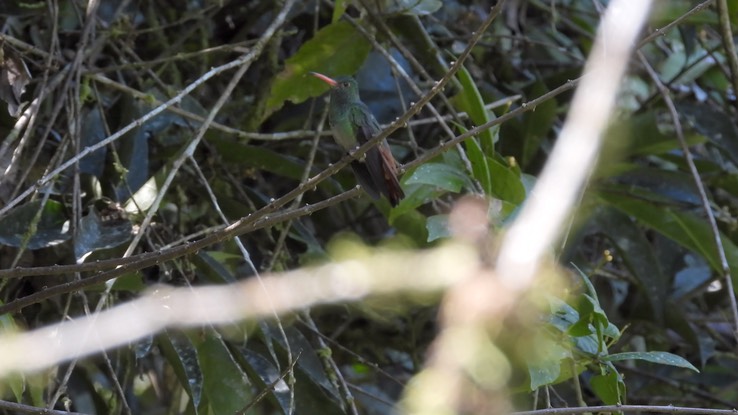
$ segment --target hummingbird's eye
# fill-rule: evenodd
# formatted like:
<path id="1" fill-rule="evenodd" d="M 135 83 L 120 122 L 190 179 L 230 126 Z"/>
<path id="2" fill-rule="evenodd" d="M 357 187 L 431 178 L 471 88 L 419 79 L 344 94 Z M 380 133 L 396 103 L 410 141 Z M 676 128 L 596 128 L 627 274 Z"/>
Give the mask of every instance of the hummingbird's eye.
<path id="1" fill-rule="evenodd" d="M 347 82 L 343 82 L 342 85 L 344 87 L 349 87 L 349 83 Z"/>

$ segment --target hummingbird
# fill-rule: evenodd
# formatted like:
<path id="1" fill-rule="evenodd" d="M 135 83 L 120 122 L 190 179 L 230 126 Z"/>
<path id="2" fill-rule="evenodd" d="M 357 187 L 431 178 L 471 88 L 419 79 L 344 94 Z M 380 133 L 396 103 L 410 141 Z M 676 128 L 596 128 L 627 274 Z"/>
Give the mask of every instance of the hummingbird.
<path id="1" fill-rule="evenodd" d="M 334 79 L 316 72 L 309 73 L 330 85 L 329 121 L 335 141 L 349 153 L 365 143 L 381 131 L 379 124 L 369 109 L 360 99 L 358 84 L 354 78 L 343 76 Z M 393 156 L 387 141 L 384 140 L 376 146 L 372 148 L 359 160 L 355 160 L 350 164 L 361 187 L 375 200 L 383 194 L 394 208 L 405 196 L 397 178 L 397 162 Z"/>

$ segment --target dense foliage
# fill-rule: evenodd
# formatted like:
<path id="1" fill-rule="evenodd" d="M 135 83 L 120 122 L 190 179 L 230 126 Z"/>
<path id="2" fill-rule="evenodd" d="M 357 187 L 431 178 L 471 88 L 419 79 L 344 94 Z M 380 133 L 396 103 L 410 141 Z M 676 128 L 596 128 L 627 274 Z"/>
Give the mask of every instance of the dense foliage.
<path id="1" fill-rule="evenodd" d="M 374 250 L 413 253 L 438 247 L 451 238 L 449 211 L 466 194 L 486 201 L 489 233 L 484 255 L 493 255 L 495 240 L 516 217 L 554 146 L 607 2 L 508 0 L 487 31 L 477 32 L 495 4 L 486 0 L 228 1 L 50 1 L 44 2 L 1 1 L 0 98 L 9 105 L 0 114 L 0 318 L 2 332 L 25 331 L 76 318 L 131 301 L 161 283 L 179 287 L 232 284 L 262 275 L 345 259 L 369 257 Z M 720 30 L 718 8 L 710 1 L 658 1 L 621 90 L 602 156 L 555 256 L 567 287 L 536 294 L 534 315 L 508 317 L 493 347 L 478 349 L 483 371 L 506 373 L 504 398 L 488 392 L 487 377 L 470 375 L 481 394 L 470 393 L 469 414 L 486 407 L 485 400 L 508 399 L 520 410 L 586 405 L 643 404 L 729 409 L 738 403 L 735 306 L 725 280 L 726 271 L 738 274 L 738 108 L 730 57 Z M 322 306 L 274 318 L 187 329 L 169 329 L 121 347 L 36 371 L 6 375 L 0 383 L 0 409 L 32 411 L 33 407 L 103 414 L 336 413 L 388 414 L 398 410 L 406 386 L 422 368 L 437 329 L 441 292 Z M 329 135 L 325 84 L 307 74 L 356 75 L 362 98 L 383 125 L 393 122 L 444 77 L 477 33 L 482 36 L 443 91 L 388 140 L 402 168 L 401 181 L 406 197 L 396 208 L 358 191 L 351 169 L 334 166 L 350 161 Z M 682 128 L 706 194 L 699 191 L 678 138 Z M 487 122 L 495 125 L 455 145 L 453 138 Z M 242 218 L 251 221 L 234 239 L 223 227 Z M 159 262 L 144 254 L 180 248 L 180 253 Z M 738 28 L 738 1 L 728 1 L 730 24 Z M 92 264 L 60 274 L 42 266 Z M 667 87 L 680 121 L 675 122 L 660 85 Z M 187 252 L 188 243 L 210 237 L 207 246 Z M 703 207 L 706 200 L 717 221 L 712 227 Z M 328 177 L 315 185 L 303 185 L 320 173 Z M 35 267 L 20 278 L 12 271 Z M 175 97 L 165 111 L 154 110 Z M 125 334 L 128 322 L 115 328 Z"/>

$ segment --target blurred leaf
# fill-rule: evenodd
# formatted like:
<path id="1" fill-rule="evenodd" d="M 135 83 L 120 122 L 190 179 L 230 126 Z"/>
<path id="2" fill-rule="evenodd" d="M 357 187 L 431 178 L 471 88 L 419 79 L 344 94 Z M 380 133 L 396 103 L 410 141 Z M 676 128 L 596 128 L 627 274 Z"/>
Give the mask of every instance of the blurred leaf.
<path id="1" fill-rule="evenodd" d="M 431 37 L 422 20 L 417 15 L 403 14 L 395 16 L 388 16 L 388 24 L 394 33 L 401 36 L 406 45 L 410 50 L 414 50 L 418 61 L 427 66 L 427 71 L 438 79 L 447 73 L 449 66 L 446 58 L 447 54 L 440 49 L 433 38 Z M 452 77 L 447 88 L 453 90 L 460 89 L 461 87 L 455 77 Z"/>
<path id="2" fill-rule="evenodd" d="M 397 229 L 398 233 L 408 237 L 419 247 L 426 246 L 428 239 L 427 219 L 426 215 L 413 208 L 405 208 L 401 202 L 402 212 L 395 208 L 391 210 L 388 220 L 391 226 Z M 427 185 L 421 187 L 427 189 Z M 415 186 L 413 187 L 420 188 L 421 186 Z M 416 191 L 413 195 L 417 195 Z"/>
<path id="3" fill-rule="evenodd" d="M 386 11 L 389 13 L 399 13 L 419 16 L 431 14 L 440 9 L 443 5 L 442 0 L 388 0 L 388 5 Z"/>
<path id="4" fill-rule="evenodd" d="M 679 140 L 675 140 L 673 135 L 662 133 L 658 126 L 658 116 L 655 110 L 625 118 L 611 124 L 606 133 L 609 141 L 617 141 L 630 143 L 628 149 L 631 154 L 638 155 L 653 155 L 666 153 L 670 151 L 680 149 Z M 685 137 L 689 146 L 700 144 L 707 140 L 703 135 L 686 134 Z"/>
<path id="5" fill-rule="evenodd" d="M 329 76 L 352 74 L 357 71 L 366 58 L 370 50 L 370 43 L 349 23 L 345 21 L 339 21 L 326 26 L 318 31 L 312 39 L 304 43 L 296 53 L 286 61 L 284 70 L 277 75 L 272 86 L 272 92 L 267 102 L 267 115 L 281 108 L 286 101 L 300 103 L 311 97 L 317 96 L 326 90 L 325 84 L 318 80 L 306 75 L 310 71 L 322 72 Z"/>
<path id="6" fill-rule="evenodd" d="M 690 175 L 680 171 L 671 171 L 647 167 L 637 167 L 617 176 L 614 180 L 622 185 L 622 192 L 647 200 L 663 204 L 681 203 L 687 205 L 697 206 L 701 204 L 699 194 Z"/>
<path id="7" fill-rule="evenodd" d="M 41 208 L 42 200 L 35 200 L 19 206 L 13 209 L 4 217 L 0 221 L 0 244 L 16 247 L 20 247 L 24 239 L 31 233 L 26 247 L 31 250 L 38 249 L 59 244 L 71 238 L 69 231 L 67 219 L 63 205 L 57 201 L 50 200 Z M 31 229 L 34 219 L 41 209 L 41 217 L 35 230 Z"/>
<path id="8" fill-rule="evenodd" d="M 698 372 L 700 371 L 685 359 L 681 357 L 667 352 L 652 351 L 648 352 L 627 352 L 612 354 L 603 359 L 607 361 L 640 360 L 644 360 L 649 362 L 685 368 Z"/>
<path id="9" fill-rule="evenodd" d="M 538 355 L 533 356 L 528 363 L 528 372 L 530 379 L 530 390 L 535 390 L 540 387 L 546 385 L 550 385 L 566 379 L 561 379 L 562 371 L 561 369 L 562 365 L 567 365 L 572 357 L 570 350 L 547 339 L 538 339 L 538 341 L 544 341 L 548 343 L 544 347 L 536 348 L 539 352 Z"/>
<path id="10" fill-rule="evenodd" d="M 431 242 L 435 240 L 443 238 L 447 238 L 451 236 L 450 232 L 448 228 L 448 215 L 435 215 L 427 218 L 427 225 L 428 237 L 426 241 Z"/>
<path id="11" fill-rule="evenodd" d="M 334 23 L 338 22 L 341 17 L 344 13 L 348 5 L 348 1 L 346 0 L 335 0 L 334 3 L 334 7 L 332 16 L 331 23 Z"/>
<path id="12" fill-rule="evenodd" d="M 725 153 L 734 163 L 738 163 L 738 128 L 730 115 L 718 108 L 708 105 L 703 105 L 688 103 L 678 103 L 677 108 L 681 116 L 685 118 L 693 128 L 701 134 L 707 137 L 717 146 L 722 149 Z"/>
<path id="13" fill-rule="evenodd" d="M 684 0 L 673 0 L 667 2 L 659 3 L 659 7 L 655 8 L 652 18 L 655 27 L 661 27 L 671 22 L 676 19 L 686 17 L 686 21 L 692 24 L 699 24 L 718 25 L 718 20 L 717 13 L 712 9 L 704 10 L 700 13 L 695 13 L 684 15 L 695 6 L 693 2 Z"/>

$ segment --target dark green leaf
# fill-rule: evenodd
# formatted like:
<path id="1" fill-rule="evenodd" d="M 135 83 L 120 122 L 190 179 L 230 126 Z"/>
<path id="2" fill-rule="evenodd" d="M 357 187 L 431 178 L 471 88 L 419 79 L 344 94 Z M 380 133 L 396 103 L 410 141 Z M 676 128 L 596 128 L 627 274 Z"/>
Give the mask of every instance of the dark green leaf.
<path id="1" fill-rule="evenodd" d="M 716 252 L 715 244 L 711 229 L 706 221 L 690 213 L 678 211 L 668 207 L 654 205 L 644 201 L 627 197 L 623 195 L 616 195 L 604 192 L 599 194 L 602 200 L 621 211 L 634 217 L 646 225 L 661 233 L 681 245 L 702 255 L 716 271 L 722 272 L 722 267 Z M 722 242 L 729 265 L 733 269 L 738 269 L 738 247 L 726 236 L 722 235 Z"/>
<path id="2" fill-rule="evenodd" d="M 29 249 L 38 249 L 59 244 L 67 240 L 71 237 L 64 208 L 61 203 L 49 199 L 42 209 L 42 200 L 35 200 L 17 207 L 10 211 L 4 218 L 0 219 L 0 244 L 16 247 L 21 247 L 25 238 L 30 237 L 25 246 Z M 34 232 L 33 226 L 35 216 L 40 213 L 41 215 Z"/>
<path id="3" fill-rule="evenodd" d="M 595 393 L 602 401 L 605 405 L 611 405 L 622 404 L 625 392 L 625 386 L 620 375 L 614 370 L 610 370 L 605 374 L 601 374 L 593 376 L 590 381 L 590 385 Z"/>
<path id="4" fill-rule="evenodd" d="M 196 414 L 201 401 L 203 385 L 203 376 L 197 356 L 197 350 L 187 337 L 179 333 L 173 332 L 166 332 L 158 336 L 158 343 L 164 355 L 171 365 L 178 378 L 180 383 L 189 396 L 193 403 L 193 408 Z"/>
<path id="5" fill-rule="evenodd" d="M 75 257 L 79 263 L 88 255 L 97 250 L 112 248 L 121 244 L 131 239 L 132 235 L 132 226 L 130 220 L 120 217 L 105 217 L 101 218 L 96 207 L 92 206 L 88 214 L 81 218 L 78 232 L 74 242 Z"/>
<path id="6" fill-rule="evenodd" d="M 473 177 L 480 183 L 486 195 L 492 195 L 492 176 L 489 165 L 483 151 L 476 138 L 473 137 L 464 141 L 464 145 L 470 162 L 472 166 Z M 462 132 L 466 132 L 466 130 L 462 128 Z"/>
<path id="7" fill-rule="evenodd" d="M 467 112 L 474 125 L 482 125 L 495 118 L 493 112 L 485 108 L 485 104 L 479 91 L 474 81 L 468 71 L 462 65 L 457 74 L 457 78 L 462 86 L 462 90 L 456 98 L 457 105 L 464 111 Z M 478 135 L 481 145 L 481 147 L 485 155 L 490 156 L 494 155 L 494 145 L 499 127 L 493 127 L 482 132 Z"/>
<path id="8" fill-rule="evenodd" d="M 318 31 L 312 39 L 304 43 L 296 53 L 286 61 L 284 70 L 277 75 L 272 86 L 271 94 L 267 102 L 267 112 L 271 113 L 282 107 L 286 101 L 300 103 L 311 97 L 319 95 L 326 90 L 325 84 L 309 75 L 308 72 L 313 71 L 324 73 L 329 76 L 352 74 L 357 71 L 366 58 L 370 50 L 370 42 L 349 23 L 345 21 L 339 21 L 326 26 Z"/>
<path id="9" fill-rule="evenodd" d="M 212 331 L 208 331 L 203 338 L 196 343 L 199 364 L 203 379 L 203 389 L 207 395 L 211 410 L 217 414 L 233 414 L 242 409 L 253 399 L 251 387 L 246 375 L 235 360 L 219 335 Z"/>

